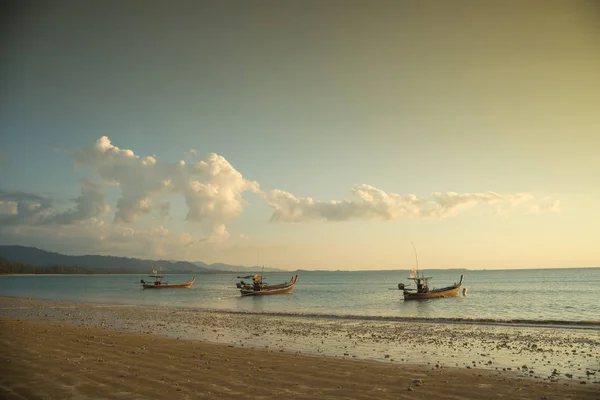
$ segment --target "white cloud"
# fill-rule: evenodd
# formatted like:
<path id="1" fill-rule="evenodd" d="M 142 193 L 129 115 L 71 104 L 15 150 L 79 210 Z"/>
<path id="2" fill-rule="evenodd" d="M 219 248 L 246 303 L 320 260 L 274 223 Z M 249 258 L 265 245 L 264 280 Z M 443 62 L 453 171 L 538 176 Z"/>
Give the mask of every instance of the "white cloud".
<path id="1" fill-rule="evenodd" d="M 500 194 L 493 192 L 460 194 L 452 192 L 441 193 L 436 191 L 430 198 L 420 199 L 411 194 L 404 196 L 393 193 L 388 193 L 368 185 L 363 184 L 355 187 L 351 192 L 355 199 L 329 202 L 315 201 L 310 198 L 298 198 L 287 192 L 276 190 L 271 191 L 268 196 L 270 206 L 275 210 L 272 217 L 273 221 L 294 222 L 303 222 L 316 220 L 339 221 L 344 221 L 356 219 L 367 220 L 395 220 L 403 218 L 432 219 L 441 219 L 457 215 L 461 212 L 479 205 L 502 205 L 512 207 L 534 199 L 533 195 L 525 193 L 507 194 Z"/>
<path id="2" fill-rule="evenodd" d="M 150 195 L 158 192 L 163 188 L 164 175 L 157 169 L 156 160 L 152 157 L 139 157 L 132 150 L 121 149 L 113 145 L 105 135 L 96 141 L 95 146 L 74 152 L 73 157 L 77 164 L 90 166 L 102 180 L 108 183 L 120 185 L 122 194 L 116 204 L 115 221 L 127 223 L 134 222 L 150 211 Z"/>
<path id="3" fill-rule="evenodd" d="M 103 181 L 117 184 L 121 190 L 121 196 L 117 201 L 115 216 L 115 222 L 130 223 L 136 221 L 151 211 L 154 198 L 161 193 L 179 194 L 184 197 L 188 208 L 187 219 L 214 229 L 240 216 L 244 207 L 242 192 L 249 191 L 260 193 L 259 183 L 247 180 L 223 157 L 213 153 L 200 160 L 187 163 L 182 160 L 175 163 L 162 163 L 155 157 L 140 157 L 131 150 L 121 149 L 113 145 L 107 137 L 102 137 L 92 147 L 74 152 L 73 157 L 77 164 L 90 167 Z M 190 150 L 186 156 L 190 157 L 196 154 L 195 150 Z"/>
<path id="4" fill-rule="evenodd" d="M 242 196 L 245 191 L 261 193 L 258 183 L 246 180 L 224 157 L 212 153 L 201 159 L 186 163 L 181 162 L 169 163 L 161 162 L 155 155 L 142 157 L 127 149 L 122 149 L 112 144 L 109 138 L 101 137 L 93 146 L 73 152 L 72 156 L 77 165 L 89 168 L 105 186 L 116 185 L 121 192 L 116 202 L 114 221 L 118 223 L 133 223 L 153 212 L 164 218 L 169 215 L 170 203 L 162 201 L 161 195 L 180 196 L 184 199 L 188 209 L 186 220 L 202 224 L 211 234 L 203 241 L 214 243 L 224 240 L 227 236 L 226 223 L 239 217 L 243 211 L 245 203 Z M 102 217 L 110 211 L 110 206 L 106 203 L 103 185 L 84 179 L 81 184 L 81 194 L 76 200 L 73 208 L 62 211 L 55 209 L 53 200 L 31 194 L 0 192 L 1 207 L 0 212 L 0 222 L 9 225 L 43 223 L 65 225 L 92 218 Z M 195 151 L 190 150 L 190 155 L 195 155 Z"/>
<path id="5" fill-rule="evenodd" d="M 481 204 L 486 205 L 496 205 L 501 204 L 513 207 L 527 201 L 533 200 L 533 195 L 527 193 L 505 194 L 500 194 L 493 192 L 460 194 L 452 192 L 441 193 L 437 192 L 432 194 L 432 202 L 429 209 L 426 211 L 425 216 L 439 219 L 457 215 L 462 211 L 476 206 Z"/>
<path id="6" fill-rule="evenodd" d="M 256 193 L 260 192 L 258 183 L 245 180 L 242 175 L 236 170 L 223 157 L 216 154 L 210 154 L 206 159 L 194 164 L 187 165 L 185 169 L 181 170 L 174 185 L 176 190 L 180 191 L 184 194 L 188 210 L 187 220 L 202 222 L 207 221 L 215 226 L 239 217 L 242 213 L 244 204 L 241 194 L 245 191 L 249 190 Z"/>

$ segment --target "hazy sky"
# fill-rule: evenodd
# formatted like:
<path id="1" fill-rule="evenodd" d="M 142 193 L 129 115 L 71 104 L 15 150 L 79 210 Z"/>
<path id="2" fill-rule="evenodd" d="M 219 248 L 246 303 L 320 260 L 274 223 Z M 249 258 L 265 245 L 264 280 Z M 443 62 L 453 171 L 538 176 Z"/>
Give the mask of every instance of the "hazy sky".
<path id="1" fill-rule="evenodd" d="M 343 1 L 32 1 L 3 3 L 0 39 L 0 243 L 30 245 L 67 254 L 101 254 L 243 264 L 263 263 L 271 267 L 315 269 L 394 269 L 414 266 L 411 239 L 418 246 L 421 268 L 529 268 L 600 266 L 600 3 L 596 1 Z"/>

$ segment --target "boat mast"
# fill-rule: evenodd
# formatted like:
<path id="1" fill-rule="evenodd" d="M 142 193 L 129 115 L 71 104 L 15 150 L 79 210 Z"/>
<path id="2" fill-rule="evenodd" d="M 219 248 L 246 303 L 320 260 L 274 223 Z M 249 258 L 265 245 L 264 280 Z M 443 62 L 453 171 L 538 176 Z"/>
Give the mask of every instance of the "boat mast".
<path id="1" fill-rule="evenodd" d="M 264 278 L 264 264 L 261 269 L 261 282 Z M 257 266 L 260 266 L 259 259 L 259 252 L 257 249 Z"/>
<path id="2" fill-rule="evenodd" d="M 415 255 L 416 262 L 417 274 L 417 279 L 419 276 L 419 266 L 417 253 L 416 248 L 413 242 L 411 240 L 411 243 L 413 247 Z"/>

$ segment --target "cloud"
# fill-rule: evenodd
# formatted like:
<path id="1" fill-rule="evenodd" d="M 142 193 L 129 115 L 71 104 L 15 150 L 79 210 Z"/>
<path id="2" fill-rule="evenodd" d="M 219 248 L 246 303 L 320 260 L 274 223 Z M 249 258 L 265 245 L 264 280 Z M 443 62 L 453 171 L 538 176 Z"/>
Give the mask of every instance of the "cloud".
<path id="1" fill-rule="evenodd" d="M 155 168 L 157 160 L 153 156 L 142 157 L 135 155 L 132 150 L 118 148 L 112 144 L 108 137 L 104 136 L 96 141 L 95 146 L 74 152 L 72 156 L 76 164 L 91 167 L 94 171 L 105 183 L 117 185 L 121 188 L 122 196 L 117 200 L 115 216 L 115 222 L 133 223 L 144 215 L 149 213 L 151 201 L 149 197 L 152 193 L 159 192 L 163 186 L 163 174 Z"/>
<path id="2" fill-rule="evenodd" d="M 242 192 L 249 190 L 256 193 L 260 192 L 258 183 L 245 180 L 242 175 L 229 164 L 225 158 L 216 154 L 210 154 L 206 159 L 194 164 L 189 164 L 179 170 L 180 174 L 176 177 L 181 179 L 175 182 L 174 190 L 183 192 L 189 211 L 186 219 L 197 222 L 207 221 L 216 226 L 240 216 L 243 210 Z"/>
<path id="3" fill-rule="evenodd" d="M 84 178 L 81 184 L 81 195 L 73 200 L 75 204 L 74 208 L 62 212 L 57 209 L 55 200 L 29 193 L 0 190 L 0 224 L 8 226 L 15 225 L 31 225 L 50 224 L 65 225 L 104 215 L 110 211 L 110 207 L 105 201 L 105 197 L 100 186 Z"/>
<path id="4" fill-rule="evenodd" d="M 197 155 L 197 151 L 194 149 L 190 149 L 185 153 L 185 157 L 188 158 L 193 158 Z"/>
<path id="5" fill-rule="evenodd" d="M 225 248 L 229 243 L 248 242 L 247 236 L 239 233 L 230 234 L 226 228 L 229 223 L 242 215 L 246 206 L 243 195 L 249 192 L 257 194 L 273 209 L 271 221 L 290 222 L 369 220 L 429 219 L 435 220 L 453 217 L 476 207 L 488 207 L 492 215 L 507 216 L 515 212 L 530 214 L 560 212 L 560 202 L 546 197 L 539 201 L 530 193 L 514 193 L 502 194 L 494 192 L 471 193 L 435 192 L 423 199 L 411 194 L 405 195 L 390 193 L 366 184 L 352 187 L 350 199 L 327 201 L 318 201 L 308 197 L 300 198 L 288 192 L 276 189 L 265 194 L 256 181 L 248 180 L 222 156 L 212 153 L 200 157 L 196 151 L 191 149 L 184 155 L 185 160 L 166 162 L 155 156 L 142 156 L 129 149 L 122 149 L 114 145 L 108 137 L 102 137 L 93 144 L 70 154 L 76 165 L 90 172 L 88 179 L 80 180 L 80 195 L 67 203 L 29 193 L 0 190 L 0 238 L 7 242 L 17 240 L 24 244 L 45 247 L 49 241 L 65 248 L 53 250 L 71 253 L 75 247 L 89 253 L 126 255 L 140 257 L 157 256 L 184 259 L 189 255 L 207 255 Z M 175 207 L 184 203 L 185 219 L 194 223 L 193 233 L 172 231 L 172 221 L 180 213 Z M 147 222 L 137 222 L 149 215 L 156 217 L 150 223 L 168 225 L 149 228 Z M 116 188 L 118 196 L 108 204 L 107 196 Z"/>
<path id="6" fill-rule="evenodd" d="M 52 203 L 51 199 L 33 194 L 21 192 L 11 192 L 0 189 L 0 200 L 2 204 L 0 215 L 0 226 L 7 226 L 25 224 L 36 224 L 41 222 L 53 213 Z"/>
<path id="7" fill-rule="evenodd" d="M 315 201 L 310 198 L 298 198 L 290 193 L 279 190 L 273 190 L 268 194 L 269 206 L 274 209 L 271 221 L 294 222 L 303 222 L 319 220 L 334 221 L 363 220 L 395 220 L 404 218 L 427 219 L 442 219 L 458 215 L 461 212 L 479 205 L 501 205 L 512 207 L 534 199 L 533 195 L 525 193 L 507 194 L 500 194 L 493 192 L 460 194 L 452 192 L 434 192 L 430 198 L 420 199 L 416 196 L 411 194 L 404 196 L 398 194 L 386 192 L 363 183 L 353 188 L 351 192 L 355 199 L 338 201 Z"/>
<path id="8" fill-rule="evenodd" d="M 174 163 L 162 162 L 154 156 L 142 157 L 127 149 L 122 149 L 113 145 L 108 137 L 104 136 L 96 141 L 94 146 L 73 152 L 72 157 L 78 165 L 88 167 L 106 183 L 119 186 L 121 195 L 117 202 L 114 220 L 118 223 L 133 223 L 151 211 L 153 203 L 160 194 L 177 194 L 183 196 L 188 209 L 186 220 L 200 223 L 214 229 L 240 216 L 244 207 L 242 193 L 246 191 L 261 193 L 258 183 L 246 180 L 223 156 L 212 153 L 199 160 L 187 162 L 183 160 Z M 191 150 L 186 154 L 188 158 L 196 154 L 196 150 Z"/>
<path id="9" fill-rule="evenodd" d="M 169 202 L 164 202 L 158 205 L 158 210 L 160 217 L 165 218 L 169 218 L 169 215 L 171 207 L 171 203 Z"/>
<path id="10" fill-rule="evenodd" d="M 17 202 L 13 201 L 8 201 L 0 200 L 0 215 L 16 215 L 18 212 L 17 206 Z"/>
<path id="11" fill-rule="evenodd" d="M 188 242 L 187 246 L 196 244 L 203 245 L 212 245 L 224 243 L 228 239 L 230 235 L 226 228 L 224 224 L 221 224 L 214 228 L 213 233 L 209 236 L 201 238 Z"/>
<path id="12" fill-rule="evenodd" d="M 525 193 L 507 194 L 500 194 L 493 192 L 460 194 L 452 192 L 441 193 L 437 192 L 432 194 L 432 199 L 429 209 L 425 212 L 424 216 L 440 219 L 457 215 L 462 211 L 480 205 L 496 205 L 500 204 L 512 207 L 534 199 L 532 194 Z M 505 210 L 496 208 L 502 212 Z"/>
<path id="13" fill-rule="evenodd" d="M 12 192 L 0 189 L 0 200 L 7 201 L 18 202 L 36 202 L 40 203 L 49 201 L 49 199 L 41 196 L 29 193 L 17 191 Z"/>
<path id="14" fill-rule="evenodd" d="M 85 178 L 81 183 L 81 194 L 75 201 L 76 205 L 73 209 L 58 213 L 50 217 L 45 219 L 45 223 L 67 224 L 88 219 L 102 216 L 106 214 L 111 210 L 110 206 L 106 203 L 104 194 L 101 186 Z"/>
<path id="15" fill-rule="evenodd" d="M 529 210 L 529 214 L 539 214 L 552 213 L 556 213 L 560 212 L 560 201 L 558 200 L 550 200 L 550 202 L 545 204 L 540 205 L 536 204 L 532 205 L 530 209 Z"/>

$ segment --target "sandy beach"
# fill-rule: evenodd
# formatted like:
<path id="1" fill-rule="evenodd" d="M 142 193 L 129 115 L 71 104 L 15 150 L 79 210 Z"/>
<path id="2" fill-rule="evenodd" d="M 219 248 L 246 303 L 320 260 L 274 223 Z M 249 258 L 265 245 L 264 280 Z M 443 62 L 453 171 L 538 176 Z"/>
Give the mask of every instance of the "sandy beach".
<path id="1" fill-rule="evenodd" d="M 591 399 L 600 397 L 600 385 L 596 376 L 598 365 L 598 331 L 515 328 L 426 324 L 412 326 L 361 321 L 303 320 L 277 317 L 185 310 L 157 310 L 134 306 L 118 306 L 7 298 L 0 298 L 0 333 L 2 340 L 0 397 L 9 399 L 168 398 L 289 398 L 305 399 L 324 398 L 367 399 L 439 398 L 464 399 L 496 398 L 519 399 Z M 514 367 L 501 367 L 507 356 Z"/>

